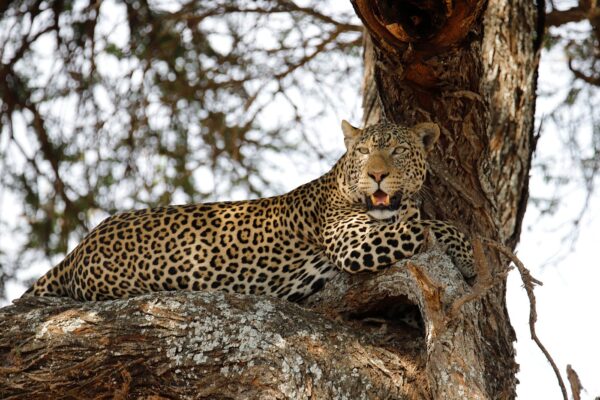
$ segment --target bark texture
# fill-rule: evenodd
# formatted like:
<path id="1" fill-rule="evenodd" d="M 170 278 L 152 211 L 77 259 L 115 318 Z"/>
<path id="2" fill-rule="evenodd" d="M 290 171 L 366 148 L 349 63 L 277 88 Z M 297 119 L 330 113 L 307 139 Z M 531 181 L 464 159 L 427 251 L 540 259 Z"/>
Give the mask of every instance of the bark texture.
<path id="1" fill-rule="evenodd" d="M 465 303 L 451 319 L 449 311 L 471 290 L 446 255 L 434 248 L 381 274 L 357 276 L 340 275 L 304 307 L 274 298 L 223 294 L 219 292 L 183 292 L 157 293 L 126 300 L 84 303 L 62 298 L 30 298 L 0 310 L 0 399 L 120 398 L 267 399 L 415 399 L 438 398 L 484 398 L 485 383 L 476 372 L 483 361 L 472 351 L 474 334 L 480 323 L 481 311 L 475 303 Z M 417 304 L 425 313 L 425 331 L 403 324 L 398 318 L 410 304 Z M 441 361 L 434 364 L 427 362 L 431 356 Z M 462 376 L 463 380 L 452 379 L 453 375 Z"/>
<path id="2" fill-rule="evenodd" d="M 429 158 L 429 176 L 423 195 L 423 211 L 429 217 L 453 222 L 465 232 L 494 239 L 512 248 L 517 244 L 528 196 L 528 181 L 531 158 L 535 145 L 533 129 L 539 47 L 543 26 L 538 11 L 544 7 L 524 0 L 429 2 L 374 0 L 352 0 L 354 7 L 371 34 L 365 46 L 364 123 L 371 124 L 382 118 L 409 125 L 424 121 L 435 121 L 442 127 L 442 135 L 436 149 Z M 514 398 L 517 367 L 512 342 L 516 339 L 506 311 L 504 273 L 508 264 L 491 251 L 485 252 L 493 281 L 501 280 L 478 304 L 485 318 L 480 321 L 479 330 L 471 345 L 482 361 L 480 370 L 485 382 L 483 392 L 486 398 Z M 429 357 L 429 363 L 437 363 L 436 357 Z"/>

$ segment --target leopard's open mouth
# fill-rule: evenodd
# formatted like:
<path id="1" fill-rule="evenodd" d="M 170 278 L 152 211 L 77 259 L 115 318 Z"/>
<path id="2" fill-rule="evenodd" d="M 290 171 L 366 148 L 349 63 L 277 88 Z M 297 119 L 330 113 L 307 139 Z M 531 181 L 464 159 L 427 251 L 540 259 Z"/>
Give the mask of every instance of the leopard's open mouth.
<path id="1" fill-rule="evenodd" d="M 392 196 L 379 189 L 373 193 L 369 196 L 366 196 L 366 205 L 369 210 L 376 209 L 385 210 L 383 209 L 395 210 L 399 208 L 402 198 L 402 194 L 399 192 Z"/>

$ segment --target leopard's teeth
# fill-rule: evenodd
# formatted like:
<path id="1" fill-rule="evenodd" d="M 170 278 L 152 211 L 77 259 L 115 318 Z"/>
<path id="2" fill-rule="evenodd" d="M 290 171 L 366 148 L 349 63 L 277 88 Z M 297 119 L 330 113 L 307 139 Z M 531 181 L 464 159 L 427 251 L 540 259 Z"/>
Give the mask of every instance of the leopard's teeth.
<path id="1" fill-rule="evenodd" d="M 388 195 L 387 194 L 383 200 L 382 201 L 379 197 L 378 199 L 373 193 L 371 196 L 371 201 L 373 205 L 378 205 L 389 206 L 390 204 L 390 196 Z"/>

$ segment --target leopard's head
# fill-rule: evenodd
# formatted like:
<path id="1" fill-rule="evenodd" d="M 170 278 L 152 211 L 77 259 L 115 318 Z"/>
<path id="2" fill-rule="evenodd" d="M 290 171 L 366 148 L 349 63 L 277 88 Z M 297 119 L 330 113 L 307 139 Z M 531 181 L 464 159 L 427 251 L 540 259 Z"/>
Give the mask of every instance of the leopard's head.
<path id="1" fill-rule="evenodd" d="M 342 189 L 351 201 L 362 203 L 373 218 L 380 219 L 388 219 L 399 213 L 402 203 L 420 190 L 426 175 L 426 155 L 433 147 L 439 136 L 440 130 L 436 123 L 423 123 L 410 127 L 384 122 L 361 129 L 352 126 L 346 121 L 342 121 L 342 128 L 345 137 L 346 153 L 343 164 L 344 172 Z"/>

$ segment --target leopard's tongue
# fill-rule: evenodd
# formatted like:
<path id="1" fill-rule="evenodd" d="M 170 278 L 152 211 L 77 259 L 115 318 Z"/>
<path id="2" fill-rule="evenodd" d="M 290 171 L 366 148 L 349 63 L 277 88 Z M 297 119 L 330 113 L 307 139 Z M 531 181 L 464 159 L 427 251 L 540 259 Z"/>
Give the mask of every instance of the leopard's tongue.
<path id="1" fill-rule="evenodd" d="M 375 205 L 379 205 L 386 206 L 390 205 L 390 196 L 381 190 L 378 190 L 371 195 L 371 200 L 374 206 Z"/>

